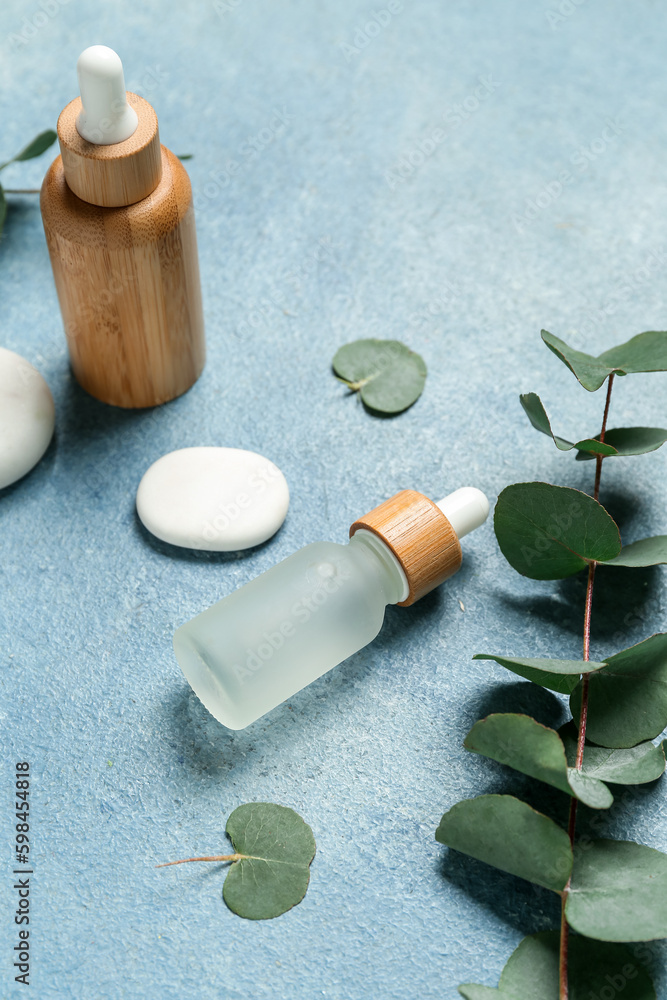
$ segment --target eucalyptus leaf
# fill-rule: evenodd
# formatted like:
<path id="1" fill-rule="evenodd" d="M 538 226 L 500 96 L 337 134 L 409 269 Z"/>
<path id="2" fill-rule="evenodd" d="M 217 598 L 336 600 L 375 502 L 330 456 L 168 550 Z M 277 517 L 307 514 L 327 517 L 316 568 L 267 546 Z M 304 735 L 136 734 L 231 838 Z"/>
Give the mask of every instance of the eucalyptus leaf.
<path id="1" fill-rule="evenodd" d="M 0 170 L 12 163 L 24 161 L 40 156 L 44 152 L 57 140 L 57 133 L 53 130 L 49 129 L 39 134 L 15 156 L 0 165 Z"/>
<path id="2" fill-rule="evenodd" d="M 605 666 L 604 662 L 576 660 L 561 660 L 557 659 L 504 657 L 480 653 L 473 656 L 473 660 L 492 660 L 505 667 L 516 674 L 525 678 L 541 686 L 560 693 L 569 694 L 577 687 L 582 673 L 587 669 L 591 671 L 598 670 Z"/>
<path id="3" fill-rule="evenodd" d="M 574 374 L 583 387 L 589 391 L 596 391 L 612 373 L 623 375 L 635 372 L 667 371 L 667 332 L 649 331 L 637 335 L 625 343 L 611 349 L 596 357 L 574 349 L 547 331 L 541 330 L 542 339 L 549 348 Z"/>
<path id="4" fill-rule="evenodd" d="M 572 795 L 590 808 L 599 809 L 608 809 L 613 803 L 613 795 L 606 785 L 598 779 L 582 773 L 575 768 L 568 768 L 568 779 Z"/>
<path id="5" fill-rule="evenodd" d="M 616 448 L 612 446 L 610 442 L 601 442 L 595 439 L 584 439 L 576 443 L 571 442 L 554 434 L 551 428 L 550 422 L 540 398 L 537 394 L 533 393 L 520 395 L 520 401 L 533 427 L 552 438 L 557 447 L 564 452 L 575 448 L 586 454 L 586 457 L 593 457 L 597 454 L 608 456 L 617 454 Z"/>
<path id="6" fill-rule="evenodd" d="M 621 1000 L 656 1000 L 656 993 L 647 971 L 636 959 L 632 951 L 623 945 L 570 935 L 568 951 L 568 1000 Z M 501 974 L 498 990 L 466 984 L 459 987 L 459 993 L 467 1000 L 559 1000 L 559 931 L 552 930 L 538 933 L 525 938 L 511 955 Z"/>
<path id="7" fill-rule="evenodd" d="M 6 200 L 2 186 L 0 184 L 0 235 L 2 232 L 7 212 L 7 207 Z"/>
<path id="8" fill-rule="evenodd" d="M 592 674 L 589 680 L 589 695 L 586 734 L 591 741 L 604 747 L 629 748 L 659 735 L 667 725 L 667 634 L 659 633 L 608 658 L 606 667 Z M 580 717 L 582 687 L 580 683 L 570 697 L 570 707 L 575 721 Z"/>
<path id="9" fill-rule="evenodd" d="M 582 769 L 582 773 L 606 781 L 627 785 L 641 784 L 655 780 L 661 776 L 665 769 L 665 757 L 663 745 L 645 741 L 631 748 L 607 748 L 585 742 Z M 578 736 L 576 726 L 570 721 L 558 731 L 564 746 L 569 766 L 574 767 L 576 760 Z"/>
<path id="10" fill-rule="evenodd" d="M 587 937 L 605 941 L 643 941 L 667 937 L 667 855 L 649 847 L 629 841 L 599 840 L 575 845 L 573 873 L 565 908 L 566 917 L 571 927 Z"/>
<path id="11" fill-rule="evenodd" d="M 563 744 L 558 733 L 524 714 L 498 713 L 489 716 L 475 724 L 465 738 L 464 745 L 467 749 L 493 759 L 559 789 L 569 795 L 573 795 L 592 808 L 609 808 L 613 802 L 613 796 L 603 782 L 569 768 Z"/>
<path id="12" fill-rule="evenodd" d="M 484 795 L 455 804 L 442 818 L 435 835 L 438 842 L 500 869 L 557 892 L 564 890 L 570 875 L 572 863 L 572 851 L 567 833 L 550 819 L 514 797 L 506 795 Z"/>
<path id="13" fill-rule="evenodd" d="M 426 366 L 422 358 L 399 341 L 392 340 L 362 339 L 343 346 L 335 354 L 332 364 L 336 375 L 354 392 L 358 391 L 364 404 L 373 411 L 388 415 L 402 412 L 413 404 L 422 393 L 427 372 Z"/>
<path id="14" fill-rule="evenodd" d="M 667 429 L 651 427 L 632 427 L 628 428 L 613 428 L 606 431 L 604 444 L 611 445 L 615 450 L 613 454 L 620 457 L 641 455 L 654 451 L 661 447 L 667 439 Z M 593 459 L 596 455 L 588 451 L 581 450 L 577 456 L 577 460 L 586 460 Z"/>
<path id="15" fill-rule="evenodd" d="M 608 561 L 604 565 L 624 567 L 643 567 L 667 563 L 667 535 L 661 535 L 639 540 L 623 547 L 619 555 Z"/>
<path id="16" fill-rule="evenodd" d="M 621 549 L 620 535 L 616 523 L 602 506 L 590 496 L 578 490 L 539 482 L 512 484 L 501 491 L 494 513 L 494 528 L 501 551 L 510 564 L 520 573 L 533 579 L 548 580 L 565 578 L 587 567 L 589 561 L 607 561 L 618 555 Z"/>
<path id="17" fill-rule="evenodd" d="M 629 373 L 639 373 L 661 371 L 667 370 L 667 331 L 648 331 L 636 335 L 626 342 L 602 353 L 597 359 L 610 366 L 620 374 Z"/>
<path id="18" fill-rule="evenodd" d="M 237 853 L 244 856 L 230 866 L 223 888 L 223 898 L 228 907 L 240 916 L 250 919 L 266 919 L 276 917 L 299 903 L 305 895 L 309 881 L 309 867 L 314 856 L 316 848 L 312 830 L 295 811 L 289 808 L 269 803 L 249 803 L 234 809 L 227 822 L 226 831 Z"/>
<path id="19" fill-rule="evenodd" d="M 542 433 L 553 438 L 554 442 L 559 449 L 565 451 L 570 450 L 574 447 L 573 443 L 555 435 L 552 430 L 549 419 L 539 396 L 535 393 L 521 394 L 519 398 L 522 406 L 528 417 L 533 427 Z"/>

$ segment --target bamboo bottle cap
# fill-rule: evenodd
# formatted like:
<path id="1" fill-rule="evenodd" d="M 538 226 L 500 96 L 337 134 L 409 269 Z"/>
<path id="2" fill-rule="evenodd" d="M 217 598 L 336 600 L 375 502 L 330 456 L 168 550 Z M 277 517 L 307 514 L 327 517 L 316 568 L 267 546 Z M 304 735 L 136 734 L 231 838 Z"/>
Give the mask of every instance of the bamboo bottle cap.
<path id="1" fill-rule="evenodd" d="M 151 105 L 139 96 L 127 91 L 127 103 L 136 114 L 138 122 L 136 129 L 126 140 L 109 144 L 96 144 L 82 137 L 77 128 L 77 120 L 82 112 L 82 98 L 76 98 L 65 107 L 58 119 L 57 130 L 67 186 L 81 199 L 97 206 L 110 207 L 129 206 L 147 197 L 159 184 L 162 172 L 157 115 Z"/>
<path id="2" fill-rule="evenodd" d="M 488 501 L 481 491 L 467 487 L 452 493 L 437 504 L 414 490 L 402 490 L 353 523 L 350 529 L 350 537 L 359 529 L 371 531 L 389 547 L 398 560 L 405 573 L 409 588 L 408 596 L 399 606 L 409 606 L 457 572 L 462 562 L 462 555 L 459 537 L 483 523 L 489 511 Z"/>

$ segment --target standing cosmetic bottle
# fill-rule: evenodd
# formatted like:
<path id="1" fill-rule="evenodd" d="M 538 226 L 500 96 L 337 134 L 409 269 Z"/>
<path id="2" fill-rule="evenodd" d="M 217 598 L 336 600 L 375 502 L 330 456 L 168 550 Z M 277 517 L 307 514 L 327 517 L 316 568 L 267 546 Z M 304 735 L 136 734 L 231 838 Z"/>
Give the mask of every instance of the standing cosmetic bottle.
<path id="1" fill-rule="evenodd" d="M 358 520 L 350 527 L 350 540 L 345 546 L 323 541 L 306 546 L 179 628 L 173 638 L 177 659 L 192 688 L 210 712 L 228 728 L 241 730 L 370 642 L 379 633 L 387 604 L 411 605 L 457 571 L 463 559 L 458 539 L 484 522 L 490 509 L 486 497 L 477 489 L 466 486 L 436 504 L 418 492 L 403 490 Z"/>
<path id="2" fill-rule="evenodd" d="M 81 96 L 67 105 L 58 119 L 57 130 L 61 153 L 48 170 L 40 192 L 42 217 L 74 375 L 85 390 L 98 399 L 120 407 L 152 407 L 184 393 L 199 377 L 205 362 L 204 329 L 192 194 L 189 179 L 180 160 L 160 144 L 156 113 L 144 99 L 125 90 L 123 69 L 119 56 L 107 46 L 95 45 L 85 50 L 76 63 Z"/>

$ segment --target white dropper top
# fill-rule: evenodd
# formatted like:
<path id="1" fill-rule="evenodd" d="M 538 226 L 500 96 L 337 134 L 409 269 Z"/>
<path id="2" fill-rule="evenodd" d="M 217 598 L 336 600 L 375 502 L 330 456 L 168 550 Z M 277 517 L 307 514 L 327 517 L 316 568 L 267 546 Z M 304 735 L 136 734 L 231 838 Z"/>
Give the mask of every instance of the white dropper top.
<path id="1" fill-rule="evenodd" d="M 77 61 L 77 71 L 82 105 L 82 109 L 76 121 L 77 130 L 84 139 L 98 145 L 109 145 L 124 141 L 134 133 L 138 124 L 137 113 L 127 103 L 122 62 L 115 50 L 103 45 L 93 45 L 84 50 Z"/>
<path id="2" fill-rule="evenodd" d="M 483 492 L 473 487 L 463 487 L 450 494 L 436 504 L 449 521 L 459 539 L 484 523 L 489 513 L 489 501 Z"/>

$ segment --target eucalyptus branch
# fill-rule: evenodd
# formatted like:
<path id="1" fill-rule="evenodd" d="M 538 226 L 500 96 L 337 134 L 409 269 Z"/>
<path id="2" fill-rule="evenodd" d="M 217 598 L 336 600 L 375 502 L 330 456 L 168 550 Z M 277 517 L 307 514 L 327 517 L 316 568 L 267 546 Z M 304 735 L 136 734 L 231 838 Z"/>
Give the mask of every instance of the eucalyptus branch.
<path id="1" fill-rule="evenodd" d="M 562 895 L 561 904 L 560 945 L 559 956 L 559 1000 L 569 1000 L 568 969 L 569 926 L 566 917 L 566 903 L 571 884 L 571 876 Z M 578 771 L 582 770 L 585 745 L 589 695 L 590 672 L 583 672 L 582 679 L 581 711 L 578 728 L 577 750 L 575 767 Z M 583 646 L 583 661 L 590 662 L 590 645 L 592 602 L 596 567 L 596 560 L 589 563 L 585 602 Z M 577 811 L 577 799 L 573 796 L 570 801 L 568 824 L 568 835 L 572 849 L 574 849 Z M 605 436 L 614 376 L 613 372 L 609 377 L 605 405 L 599 441 L 603 443 Z M 596 457 L 596 467 L 593 498 L 598 501 L 599 497 L 602 463 L 605 456 L 599 453 Z"/>
<path id="2" fill-rule="evenodd" d="M 619 527 L 598 500 L 603 458 L 641 455 L 654 451 L 667 441 L 667 429 L 654 427 L 607 428 L 614 375 L 667 370 L 667 332 L 648 331 L 596 357 L 575 349 L 543 330 L 542 341 L 590 393 L 608 383 L 601 430 L 597 437 L 581 433 L 574 443 L 557 435 L 537 393 L 526 393 L 519 398 L 530 423 L 562 452 L 577 450 L 579 458 L 596 460 L 593 494 L 543 482 L 515 483 L 501 490 L 494 514 L 494 529 L 502 554 L 517 572 L 535 581 L 554 581 L 587 571 L 582 660 L 479 654 L 474 659 L 492 660 L 529 681 L 570 697 L 571 721 L 556 731 L 521 713 L 501 712 L 478 721 L 466 736 L 464 746 L 560 790 L 570 796 L 567 829 L 514 796 L 487 794 L 457 803 L 441 818 L 435 837 L 441 843 L 558 893 L 561 903 L 560 928 L 526 937 L 502 972 L 500 993 L 505 996 L 543 995 L 550 1000 L 562 1000 L 574 995 L 606 995 L 612 983 L 616 993 L 628 986 L 627 968 L 634 972 L 627 998 L 656 996 L 648 973 L 622 942 L 637 942 L 667 937 L 667 854 L 636 842 L 590 839 L 585 854 L 575 848 L 578 802 L 603 811 L 615 801 L 608 785 L 634 785 L 657 780 L 665 770 L 663 746 L 652 741 L 667 727 L 667 633 L 657 633 L 600 661 L 591 660 L 591 619 L 597 566 L 634 567 L 667 563 L 667 534 L 622 544 Z M 458 987 L 465 1000 L 479 1000 L 489 989 L 470 983 Z"/>
<path id="3" fill-rule="evenodd" d="M 277 804 L 260 802 L 244 804 L 234 810 L 227 821 L 226 832 L 234 849 L 232 854 L 184 858 L 154 866 L 160 868 L 195 862 L 229 863 L 223 887 L 223 900 L 233 912 L 248 919 L 271 919 L 289 910 L 303 899 L 309 883 L 309 870 L 316 848 L 312 830 L 295 811 Z"/>

